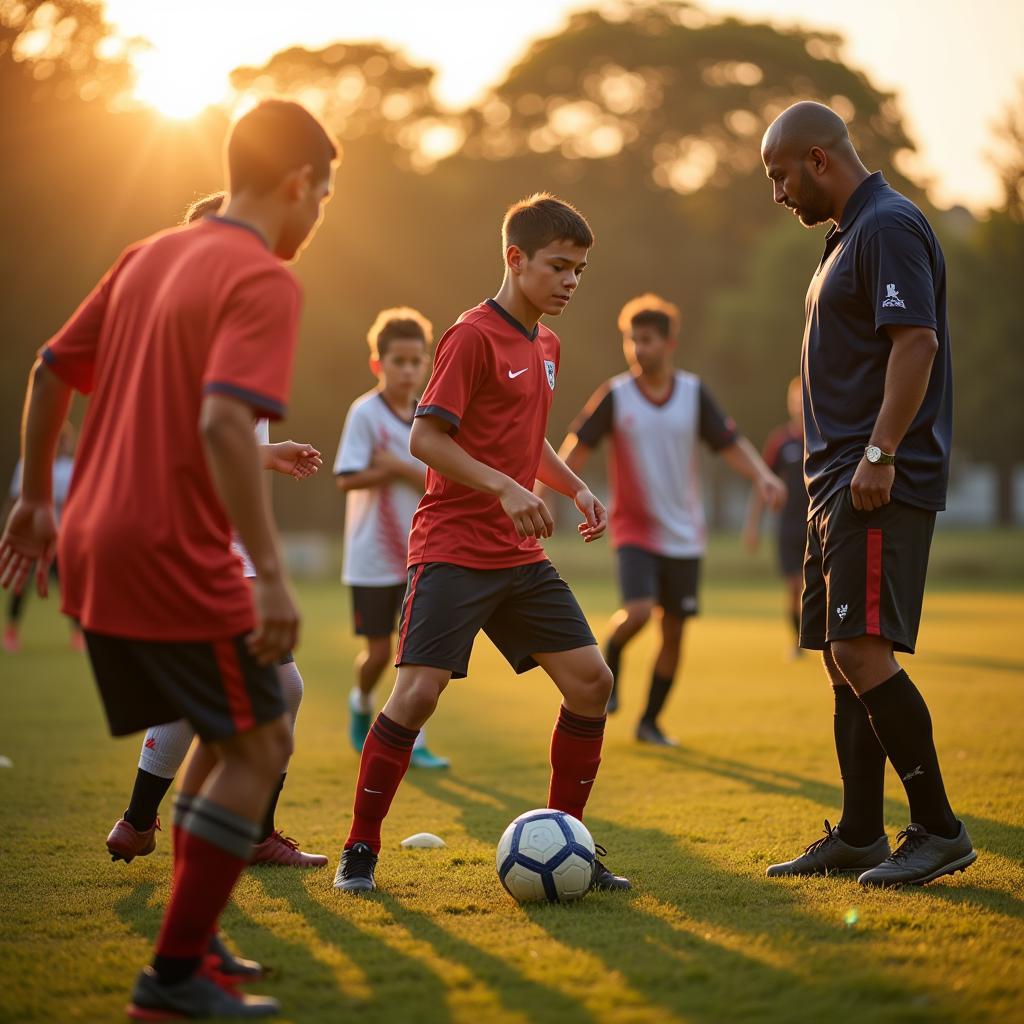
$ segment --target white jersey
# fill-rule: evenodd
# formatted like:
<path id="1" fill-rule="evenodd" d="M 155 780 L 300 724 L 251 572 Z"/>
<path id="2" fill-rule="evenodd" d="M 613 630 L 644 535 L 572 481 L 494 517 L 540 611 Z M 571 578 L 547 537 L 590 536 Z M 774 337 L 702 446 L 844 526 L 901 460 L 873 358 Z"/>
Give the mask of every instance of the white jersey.
<path id="1" fill-rule="evenodd" d="M 408 540 L 412 518 L 422 495 L 422 490 L 403 480 L 395 480 L 383 486 L 354 490 L 347 493 L 344 538 L 344 557 L 342 581 L 350 586 L 390 586 L 405 583 Z M 426 466 L 409 453 L 409 441 L 413 420 L 406 421 L 397 415 L 378 390 L 374 389 L 357 399 L 349 409 L 334 465 L 335 476 L 360 472 L 369 468 L 375 451 L 383 449 L 426 470 Z"/>
<path id="2" fill-rule="evenodd" d="M 612 444 L 609 456 L 612 497 L 609 524 L 615 547 L 632 546 L 673 558 L 701 557 L 707 541 L 701 486 L 698 445 L 701 439 L 716 452 L 734 442 L 738 435 L 732 422 L 726 418 L 696 375 L 676 370 L 671 391 L 663 401 L 657 403 L 647 396 L 634 376 L 627 372 L 609 380 L 592 398 L 573 430 L 581 443 L 594 448 L 605 435 L 610 435 Z"/>
<path id="3" fill-rule="evenodd" d="M 257 574 L 254 566 L 249 555 L 237 533 L 232 537 L 231 549 L 238 557 L 242 563 L 244 578 L 254 578 Z M 254 429 L 257 444 L 262 446 L 270 444 L 269 431 L 269 422 L 266 418 L 257 420 Z"/>

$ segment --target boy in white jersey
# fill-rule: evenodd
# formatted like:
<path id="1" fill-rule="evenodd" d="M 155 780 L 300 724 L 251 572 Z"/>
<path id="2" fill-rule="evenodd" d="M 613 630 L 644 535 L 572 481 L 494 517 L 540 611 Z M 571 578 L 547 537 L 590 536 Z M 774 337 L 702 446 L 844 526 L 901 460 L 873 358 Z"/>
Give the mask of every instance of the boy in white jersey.
<path id="1" fill-rule="evenodd" d="M 674 745 L 657 724 L 678 668 L 685 620 L 696 613 L 699 572 L 706 541 L 698 442 L 703 441 L 737 473 L 753 481 L 763 503 L 775 509 L 785 498 L 785 487 L 717 405 L 699 377 L 673 367 L 679 324 L 678 307 L 650 293 L 627 302 L 618 321 L 629 371 L 602 384 L 575 422 L 559 453 L 572 470 L 579 473 L 593 448 L 606 436 L 610 436 L 611 536 L 617 552 L 623 607 L 615 614 L 604 654 L 616 680 L 607 710 L 617 711 L 620 661 L 624 647 L 647 623 L 655 606 L 661 609 L 662 644 L 653 667 L 648 701 L 635 733 L 639 741 L 666 746 Z"/>
<path id="2" fill-rule="evenodd" d="M 149 728 L 144 737 L 129 806 L 108 835 L 106 844 L 112 860 L 129 862 L 137 856 L 147 856 L 155 850 L 159 807 L 187 755 L 196 733 L 189 722 L 183 719 Z M 326 856 L 302 852 L 296 842 L 276 828 L 275 811 L 288 772 L 284 772 L 265 812 L 259 841 L 254 844 L 250 863 L 306 868 L 325 866 Z M 258 419 L 254 427 L 263 467 L 301 480 L 315 474 L 322 463 L 320 453 L 311 446 L 288 441 L 271 444 L 268 419 Z M 292 654 L 288 652 L 277 664 L 277 673 L 293 731 L 304 688 L 302 679 Z M 184 224 L 216 212 L 222 205 L 225 193 L 218 192 L 196 200 L 185 213 Z M 244 576 L 253 581 L 257 574 L 251 558 L 236 534 L 231 547 L 242 563 Z"/>
<path id="3" fill-rule="evenodd" d="M 349 698 L 350 738 L 356 752 L 361 752 L 373 718 L 372 690 L 391 663 L 392 641 L 406 589 L 408 537 L 413 514 L 425 489 L 426 466 L 409 453 L 409 441 L 418 395 L 425 378 L 433 327 L 417 310 L 401 307 L 381 310 L 369 332 L 370 368 L 380 383 L 353 403 L 347 415 L 334 467 L 338 489 L 346 493 L 343 580 L 351 589 L 355 634 L 366 638 L 366 648 L 355 660 L 356 683 Z M 436 756 L 427 748 L 422 730 L 417 737 L 411 760 L 413 766 L 436 769 L 449 767 L 448 759 Z"/>

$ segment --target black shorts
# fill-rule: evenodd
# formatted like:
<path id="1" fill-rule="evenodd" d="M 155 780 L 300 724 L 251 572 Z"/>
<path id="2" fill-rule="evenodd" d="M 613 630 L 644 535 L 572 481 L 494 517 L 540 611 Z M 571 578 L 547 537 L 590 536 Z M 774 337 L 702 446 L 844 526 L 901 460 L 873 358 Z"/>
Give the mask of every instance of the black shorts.
<path id="1" fill-rule="evenodd" d="M 657 554 L 635 546 L 625 545 L 617 550 L 620 591 L 623 602 L 651 599 L 668 614 L 682 618 L 698 615 L 698 593 L 701 558 L 676 558 Z"/>
<path id="2" fill-rule="evenodd" d="M 381 637 L 388 636 L 396 630 L 406 590 L 406 584 L 377 586 L 351 586 L 353 622 L 355 635 L 371 637 Z"/>
<path id="3" fill-rule="evenodd" d="M 117 737 L 185 718 L 204 741 L 220 740 L 277 719 L 287 711 L 275 665 L 259 665 L 246 648 L 244 635 L 218 642 L 177 643 L 143 641 L 85 631 L 89 657 L 105 709 L 111 734 Z"/>
<path id="4" fill-rule="evenodd" d="M 876 634 L 892 642 L 895 650 L 913 653 L 920 621 L 929 553 L 936 513 L 896 501 L 873 511 L 855 510 L 848 485 L 833 495 L 808 523 L 800 636 L 800 647 L 819 650 L 832 641 Z"/>
<path id="5" fill-rule="evenodd" d="M 465 678 L 475 636 L 482 629 L 518 674 L 537 667 L 533 654 L 560 652 L 597 644 L 596 640 L 572 592 L 548 560 L 504 569 L 480 570 L 440 562 L 419 564 L 410 570 L 408 588 L 402 610 L 396 665 L 411 664 L 448 669 L 454 678 Z"/>
<path id="6" fill-rule="evenodd" d="M 791 527 L 778 535 L 777 544 L 778 561 L 780 572 L 785 576 L 792 576 L 799 575 L 803 569 L 807 537 L 806 524 L 802 524 L 800 529 L 796 530 Z"/>

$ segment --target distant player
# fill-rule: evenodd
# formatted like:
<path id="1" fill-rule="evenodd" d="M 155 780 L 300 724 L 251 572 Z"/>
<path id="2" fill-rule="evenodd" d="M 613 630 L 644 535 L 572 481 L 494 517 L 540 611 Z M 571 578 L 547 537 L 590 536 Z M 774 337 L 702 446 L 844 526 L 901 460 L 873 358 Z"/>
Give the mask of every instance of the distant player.
<path id="1" fill-rule="evenodd" d="M 700 442 L 721 456 L 733 470 L 752 481 L 765 503 L 774 507 L 784 499 L 784 487 L 721 410 L 701 379 L 672 365 L 680 328 L 678 307 L 655 295 L 645 294 L 628 302 L 620 312 L 618 324 L 629 371 L 602 384 L 577 419 L 559 452 L 571 469 L 581 470 L 593 449 L 606 437 L 610 438 L 611 533 L 617 554 L 622 607 L 615 615 L 604 655 L 615 679 L 608 710 L 618 710 L 621 660 L 624 648 L 646 624 L 656 606 L 660 611 L 661 645 L 653 667 L 647 702 L 635 732 L 638 741 L 665 746 L 676 746 L 657 722 L 673 684 L 679 664 L 685 621 L 698 613 L 698 584 L 706 537 L 699 459 Z"/>
<path id="2" fill-rule="evenodd" d="M 75 431 L 70 421 L 66 421 L 61 431 L 53 467 L 53 494 L 55 519 L 58 523 L 69 491 L 74 461 Z M 3 634 L 3 648 L 8 653 L 17 653 L 21 648 L 20 625 L 28 595 L 28 590 L 10 593 L 7 605 L 7 617 Z M 12 503 L 5 510 L 5 516 L 20 494 L 22 466 L 20 459 L 13 474 L 9 495 Z M 73 620 L 69 620 L 71 629 L 71 647 L 78 651 L 84 651 L 84 639 L 78 625 Z M 55 559 L 50 566 L 50 577 L 54 582 L 58 581 L 57 564 Z"/>
<path id="3" fill-rule="evenodd" d="M 794 656 L 800 656 L 799 637 L 803 562 L 806 543 L 808 497 L 803 478 L 803 438 L 800 377 L 790 380 L 787 392 L 787 409 L 790 419 L 770 432 L 763 449 L 762 457 L 771 470 L 781 478 L 786 486 L 786 500 L 779 513 L 777 529 L 777 550 L 779 567 L 785 582 L 787 615 L 793 629 Z M 752 554 L 757 551 L 760 539 L 760 527 L 765 505 L 756 488 L 751 493 L 744 533 L 744 542 Z"/>
<path id="4" fill-rule="evenodd" d="M 155 851 L 159 806 L 185 759 L 195 736 L 195 731 L 186 719 L 151 727 L 144 737 L 129 807 L 107 836 L 106 845 L 113 859 L 129 862 L 137 856 L 146 856 Z M 326 856 L 301 852 L 295 840 L 285 835 L 276 827 L 275 818 L 277 804 L 287 773 L 283 773 L 264 816 L 259 837 L 251 856 L 251 863 L 298 867 L 321 867 L 327 864 Z M 288 441 L 270 444 L 268 420 L 260 419 L 256 423 L 254 432 L 260 447 L 261 463 L 264 469 L 276 471 L 300 480 L 316 473 L 322 461 L 319 452 L 310 446 Z M 303 691 L 303 680 L 289 651 L 278 663 L 277 670 L 293 734 Z M 223 191 L 198 200 L 191 205 L 184 219 L 186 224 L 219 210 L 225 198 Z M 236 536 L 232 546 L 242 563 L 245 577 L 252 580 L 257 573 L 240 540 Z"/>
<path id="5" fill-rule="evenodd" d="M 605 532 L 606 511 L 583 482 L 563 464 L 544 437 L 559 368 L 558 336 L 539 322 L 542 315 L 560 315 L 575 291 L 594 238 L 588 224 L 573 207 L 549 195 L 537 194 L 510 207 L 502 225 L 504 280 L 496 296 L 463 313 L 438 344 L 433 372 L 416 414 L 409 447 L 428 466 L 426 493 L 415 512 L 408 554 L 408 588 L 403 605 L 396 662 L 399 667 L 394 690 L 375 721 L 363 747 L 352 822 L 334 884 L 344 891 L 372 891 L 381 838 L 381 825 L 408 766 L 414 741 L 451 678 L 465 677 L 476 633 L 483 629 L 517 673 L 540 665 L 562 693 L 563 701 L 551 741 L 551 783 L 546 805 L 581 818 L 599 767 L 611 677 L 579 605 L 546 556 L 538 540 L 550 536 L 554 525 L 546 505 L 532 492 L 537 480 L 572 498 L 584 519 L 578 530 L 586 543 Z M 599 888 L 629 888 L 629 883 L 598 863 L 593 882 Z"/>
<path id="6" fill-rule="evenodd" d="M 285 409 L 301 303 L 299 283 L 281 263 L 295 258 L 316 227 L 331 189 L 336 147 L 320 123 L 300 105 L 272 99 L 252 108 L 232 128 L 225 150 L 230 192 L 223 214 L 157 234 L 128 248 L 65 326 L 44 346 L 31 375 L 24 425 L 22 490 L 0 543 L 0 584 L 21 589 L 35 560 L 37 588 L 46 594 L 46 573 L 58 540 L 52 511 L 51 464 L 73 389 L 91 395 L 59 541 L 64 611 L 80 619 L 111 730 L 117 736 L 186 717 L 200 736 L 182 780 L 175 809 L 173 886 L 153 960 L 138 976 L 128 1013 L 139 1019 L 266 1015 L 277 1010 L 276 1000 L 240 996 L 223 972 L 260 975 L 260 966 L 232 958 L 216 936 L 218 919 L 259 835 L 259 825 L 291 750 L 290 728 L 274 662 L 296 645 L 299 618 L 284 571 L 253 432 L 253 417 L 279 418 Z M 230 545 L 234 523 L 258 572 L 251 590 Z"/>
<path id="7" fill-rule="evenodd" d="M 343 580 L 351 589 L 354 632 L 366 639 L 366 649 L 359 654 L 355 663 L 356 683 L 349 696 L 350 739 L 356 752 L 361 752 L 372 722 L 372 693 L 383 672 L 392 662 L 392 635 L 396 630 L 405 589 L 408 539 L 412 518 L 425 487 L 426 466 L 409 454 L 409 441 L 418 395 L 426 375 L 433 327 L 417 310 L 399 307 L 380 311 L 368 335 L 371 370 L 378 379 L 379 385 L 356 400 L 348 411 L 334 466 L 338 489 L 346 493 Z M 424 733 L 421 729 L 414 744 L 411 765 L 431 769 L 448 768 L 449 760 L 435 755 L 426 747 Z"/>
<path id="8" fill-rule="evenodd" d="M 947 799 L 925 699 L 894 658 L 894 651 L 914 653 L 921 612 L 929 551 L 937 512 L 945 507 L 952 428 L 952 378 L 944 255 L 922 211 L 862 164 L 842 119 L 824 104 L 801 101 L 774 119 L 763 137 L 762 156 L 775 201 L 791 209 L 805 226 L 833 221 L 806 297 L 807 316 L 801 357 L 802 402 L 809 511 L 800 640 L 802 648 L 821 650 L 835 696 L 834 734 L 843 786 L 842 820 L 795 859 L 768 867 L 770 876 L 857 872 L 862 885 L 922 884 L 970 866 L 977 857 L 964 824 L 956 818 Z M 891 856 L 883 818 L 884 769 L 887 757 L 904 783 L 912 819 Z"/>

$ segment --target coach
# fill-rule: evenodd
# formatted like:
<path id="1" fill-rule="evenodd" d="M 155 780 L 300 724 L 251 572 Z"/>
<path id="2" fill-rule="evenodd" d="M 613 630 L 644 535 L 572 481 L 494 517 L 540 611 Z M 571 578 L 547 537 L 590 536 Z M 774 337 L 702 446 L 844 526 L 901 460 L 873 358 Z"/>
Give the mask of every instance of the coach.
<path id="1" fill-rule="evenodd" d="M 842 820 L 796 859 L 769 867 L 768 876 L 857 872 L 863 885 L 921 884 L 969 866 L 977 857 L 964 825 L 956 818 L 947 799 L 932 736 L 931 718 L 923 697 L 894 658 L 894 651 L 914 653 L 935 516 L 945 506 L 952 424 L 952 380 L 944 256 L 922 211 L 861 163 L 842 120 L 825 105 L 801 101 L 779 115 L 763 136 L 762 157 L 777 203 L 787 206 L 806 227 L 830 221 L 824 252 L 808 288 L 801 368 L 805 444 L 804 473 L 810 499 L 799 645 L 820 651 L 835 694 L 835 739 L 843 787 Z M 891 855 L 883 820 L 883 781 L 886 756 L 904 782 L 912 819 Z"/>

